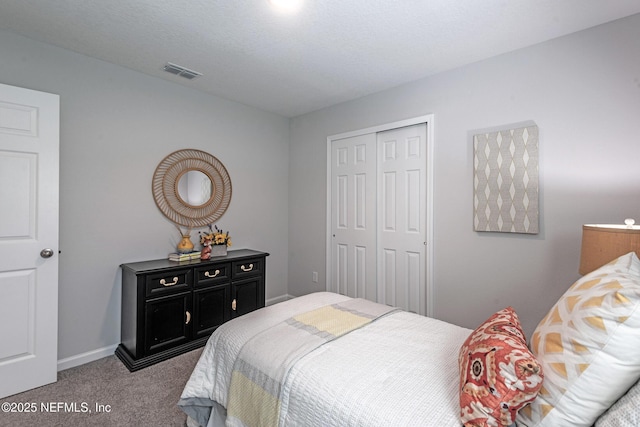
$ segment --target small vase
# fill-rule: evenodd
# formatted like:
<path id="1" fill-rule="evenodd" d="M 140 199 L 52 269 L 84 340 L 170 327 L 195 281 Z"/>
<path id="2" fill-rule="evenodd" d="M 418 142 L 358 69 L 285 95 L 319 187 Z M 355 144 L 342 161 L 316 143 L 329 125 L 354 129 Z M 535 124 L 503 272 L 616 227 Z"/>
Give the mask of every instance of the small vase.
<path id="1" fill-rule="evenodd" d="M 211 248 L 211 256 L 215 257 L 220 256 L 226 256 L 227 254 L 227 246 L 223 244 L 224 245 L 212 245 Z"/>
<path id="2" fill-rule="evenodd" d="M 181 241 L 178 243 L 177 248 L 177 252 L 182 253 L 188 253 L 192 252 L 194 248 L 194 244 L 192 243 L 190 239 L 190 235 L 186 234 L 187 235 L 183 235 Z"/>

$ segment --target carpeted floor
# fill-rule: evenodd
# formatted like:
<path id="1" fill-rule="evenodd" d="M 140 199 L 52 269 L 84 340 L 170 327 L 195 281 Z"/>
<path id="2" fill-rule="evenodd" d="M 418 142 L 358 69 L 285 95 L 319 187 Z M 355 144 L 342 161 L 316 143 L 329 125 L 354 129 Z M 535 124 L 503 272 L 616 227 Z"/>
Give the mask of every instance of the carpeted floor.
<path id="1" fill-rule="evenodd" d="M 35 411 L 31 412 L 13 413 L 0 412 L 0 426 L 20 427 L 25 426 L 67 427 L 74 426 L 140 426 L 144 427 L 173 426 L 185 426 L 186 415 L 176 406 L 184 387 L 203 349 L 198 349 L 132 373 L 113 355 L 81 366 L 58 372 L 58 382 L 9 397 L 0 399 L 0 403 L 11 402 Z"/>

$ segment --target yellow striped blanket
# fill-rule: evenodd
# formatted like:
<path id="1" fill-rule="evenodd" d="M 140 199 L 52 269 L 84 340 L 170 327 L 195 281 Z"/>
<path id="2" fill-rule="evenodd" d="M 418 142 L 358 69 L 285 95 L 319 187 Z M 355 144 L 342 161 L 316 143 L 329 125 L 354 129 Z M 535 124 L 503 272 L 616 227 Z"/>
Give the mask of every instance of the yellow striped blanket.
<path id="1" fill-rule="evenodd" d="M 282 386 L 291 367 L 302 357 L 325 343 L 344 335 L 396 310 L 395 308 L 362 299 L 353 299 L 347 301 L 325 306 L 290 318 L 279 324 L 255 336 L 244 345 L 234 365 L 229 391 L 227 411 L 227 425 L 238 427 L 273 427 L 279 425 Z"/>

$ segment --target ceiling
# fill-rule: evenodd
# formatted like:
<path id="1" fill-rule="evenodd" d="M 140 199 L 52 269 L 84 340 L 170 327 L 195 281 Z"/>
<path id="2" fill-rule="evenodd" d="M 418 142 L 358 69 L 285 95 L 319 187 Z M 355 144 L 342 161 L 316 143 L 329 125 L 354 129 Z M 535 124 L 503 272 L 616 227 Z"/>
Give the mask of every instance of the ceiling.
<path id="1" fill-rule="evenodd" d="M 450 69 L 581 30 L 640 12 L 640 2 L 636 0 L 305 0 L 298 14 L 279 13 L 265 0 L 0 0 L 0 28 L 218 96 L 289 117 L 296 116 L 393 87 Z M 189 80 L 164 72 L 163 67 L 168 61 L 202 73 L 201 77 Z"/>

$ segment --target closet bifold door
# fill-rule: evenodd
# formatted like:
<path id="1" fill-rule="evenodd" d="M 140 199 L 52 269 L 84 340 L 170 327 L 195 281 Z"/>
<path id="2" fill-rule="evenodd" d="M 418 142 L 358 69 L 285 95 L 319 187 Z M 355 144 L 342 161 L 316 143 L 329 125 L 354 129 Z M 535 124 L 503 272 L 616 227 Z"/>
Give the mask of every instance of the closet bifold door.
<path id="1" fill-rule="evenodd" d="M 426 184 L 427 152 L 426 123 L 384 131 L 377 134 L 378 172 L 378 200 L 377 267 L 378 301 L 404 310 L 426 315 Z"/>
<path id="2" fill-rule="evenodd" d="M 328 290 L 352 297 L 364 298 L 425 315 L 426 311 L 427 178 L 427 127 L 426 122 L 378 132 L 365 133 L 331 141 L 330 166 L 331 268 Z"/>
<path id="3" fill-rule="evenodd" d="M 331 148 L 331 257 L 332 270 L 329 290 L 355 298 L 365 298 L 373 301 L 377 301 L 376 283 L 376 134 L 367 134 L 333 141 Z"/>

